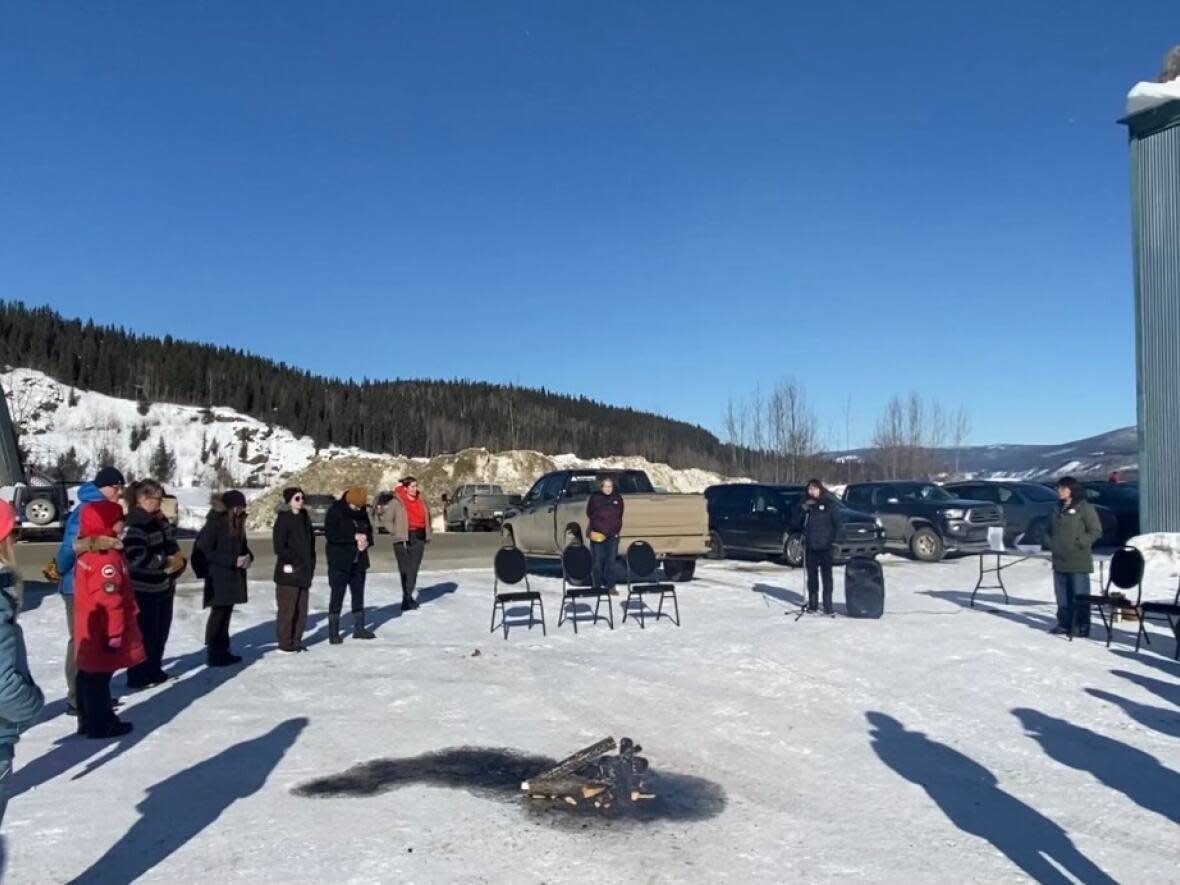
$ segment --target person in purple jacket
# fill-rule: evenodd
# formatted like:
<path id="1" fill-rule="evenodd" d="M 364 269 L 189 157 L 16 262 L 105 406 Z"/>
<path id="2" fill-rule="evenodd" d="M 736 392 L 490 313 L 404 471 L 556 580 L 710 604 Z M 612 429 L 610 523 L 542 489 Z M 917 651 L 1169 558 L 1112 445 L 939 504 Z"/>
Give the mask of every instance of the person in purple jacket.
<path id="1" fill-rule="evenodd" d="M 622 496 L 615 491 L 613 478 L 607 476 L 601 480 L 600 491 L 593 493 L 587 502 L 588 532 L 592 557 L 592 582 L 595 589 L 615 590 L 615 564 L 618 556 L 619 536 L 622 530 L 624 507 Z"/>

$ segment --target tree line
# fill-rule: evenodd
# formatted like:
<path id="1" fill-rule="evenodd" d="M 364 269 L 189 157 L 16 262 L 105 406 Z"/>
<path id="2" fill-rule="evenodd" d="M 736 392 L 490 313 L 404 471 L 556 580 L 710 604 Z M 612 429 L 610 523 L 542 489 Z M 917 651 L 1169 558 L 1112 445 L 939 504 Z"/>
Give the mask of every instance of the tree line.
<path id="1" fill-rule="evenodd" d="M 324 377 L 239 350 L 177 339 L 139 335 L 117 327 L 67 318 L 48 308 L 30 308 L 19 302 L 0 301 L 0 351 L 6 364 L 39 370 L 72 387 L 138 401 L 144 414 L 152 402 L 169 402 L 203 407 L 224 406 L 313 439 L 318 446 L 353 446 L 373 452 L 429 457 L 478 445 L 495 450 L 530 449 L 551 453 L 574 452 L 586 458 L 633 453 L 678 467 L 719 468 L 728 461 L 724 445 L 705 428 L 657 415 L 539 389 L 464 380 L 424 380 L 358 381 Z"/>

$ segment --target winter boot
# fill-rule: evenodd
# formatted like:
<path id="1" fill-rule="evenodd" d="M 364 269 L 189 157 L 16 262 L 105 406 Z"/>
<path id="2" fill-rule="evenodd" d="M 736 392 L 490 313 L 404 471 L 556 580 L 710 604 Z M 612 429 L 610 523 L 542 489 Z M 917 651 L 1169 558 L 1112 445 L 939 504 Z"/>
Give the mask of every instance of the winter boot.
<path id="1" fill-rule="evenodd" d="M 403 594 L 403 597 L 401 607 L 403 611 L 415 610 L 420 607 L 419 603 L 414 600 L 411 594 Z"/>
<path id="2" fill-rule="evenodd" d="M 807 608 L 808 612 L 816 612 L 818 609 L 818 601 L 817 594 L 813 591 L 809 591 L 808 597 Z"/>
<path id="3" fill-rule="evenodd" d="M 342 644 L 342 639 L 339 631 L 340 625 L 340 614 L 329 614 L 329 619 L 328 632 L 330 644 Z"/>
<path id="4" fill-rule="evenodd" d="M 364 622 L 364 610 L 352 612 L 353 626 L 352 638 L 356 639 L 369 640 L 376 638 L 375 634 L 366 628 Z"/>

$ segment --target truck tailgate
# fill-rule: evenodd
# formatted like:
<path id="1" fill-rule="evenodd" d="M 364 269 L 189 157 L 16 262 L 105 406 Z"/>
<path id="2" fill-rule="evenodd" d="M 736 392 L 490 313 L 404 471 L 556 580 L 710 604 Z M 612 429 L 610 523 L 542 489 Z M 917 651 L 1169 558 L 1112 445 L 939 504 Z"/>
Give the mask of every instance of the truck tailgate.
<path id="1" fill-rule="evenodd" d="M 635 540 L 649 541 L 659 555 L 671 554 L 690 556 L 707 554 L 708 548 L 708 515 L 704 496 L 697 494 L 631 494 L 624 497 L 625 506 L 621 544 L 624 549 L 629 542 Z"/>

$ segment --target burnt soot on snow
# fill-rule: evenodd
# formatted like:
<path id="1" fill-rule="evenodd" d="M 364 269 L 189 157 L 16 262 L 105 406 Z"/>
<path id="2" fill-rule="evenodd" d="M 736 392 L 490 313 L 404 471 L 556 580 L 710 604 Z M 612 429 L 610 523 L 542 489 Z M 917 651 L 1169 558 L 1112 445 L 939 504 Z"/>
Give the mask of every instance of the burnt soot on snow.
<path id="1" fill-rule="evenodd" d="M 708 819 L 719 814 L 727 803 L 722 786 L 700 778 L 650 770 L 645 759 L 637 755 L 641 748 L 625 737 L 618 745 L 619 754 L 611 755 L 617 744 L 609 737 L 561 761 L 504 748 L 458 747 L 400 759 L 379 759 L 359 764 L 341 773 L 309 781 L 294 788 L 292 793 L 305 797 L 373 796 L 416 783 L 462 789 L 475 795 L 501 801 L 520 802 L 523 794 L 527 811 L 557 825 L 576 820 L 587 830 L 591 821 L 618 822 L 687 821 Z"/>

